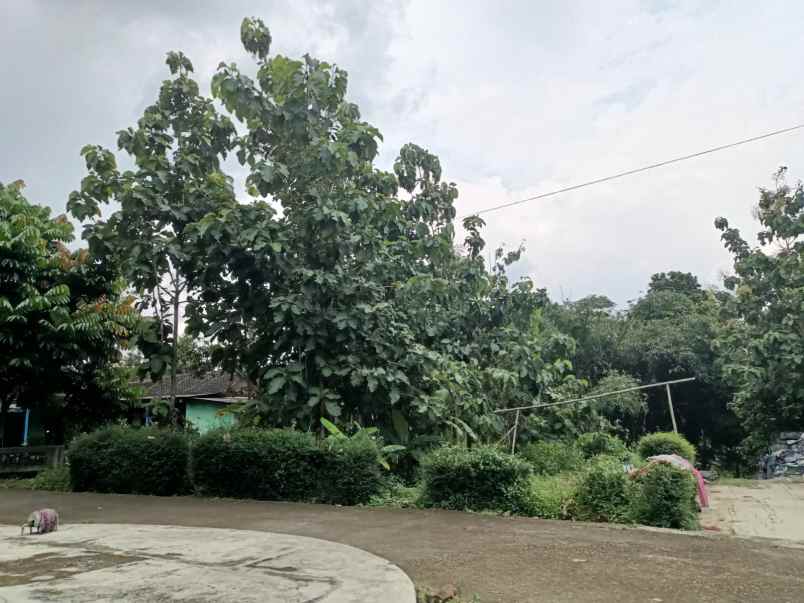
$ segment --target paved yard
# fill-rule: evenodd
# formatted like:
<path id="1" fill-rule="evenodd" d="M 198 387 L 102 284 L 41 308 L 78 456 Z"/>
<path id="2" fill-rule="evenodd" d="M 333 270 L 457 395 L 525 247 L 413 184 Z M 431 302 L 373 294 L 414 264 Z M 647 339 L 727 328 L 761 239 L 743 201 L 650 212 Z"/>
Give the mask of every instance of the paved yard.
<path id="1" fill-rule="evenodd" d="M 785 547 L 771 543 L 718 535 L 693 535 L 611 526 L 431 511 L 349 508 L 311 505 L 183 498 L 161 498 L 117 495 L 71 494 L 3 490 L 0 494 L 0 524 L 20 524 L 32 509 L 51 505 L 61 512 L 63 524 L 90 523 L 164 524 L 203 527 L 239 528 L 309 536 L 356 546 L 396 563 L 419 585 L 440 587 L 453 582 L 469 597 L 476 593 L 482 603 L 494 603 L 615 601 L 619 603 L 690 601 L 745 601 L 800 602 L 804 595 L 804 549 Z"/>
<path id="2" fill-rule="evenodd" d="M 104 601 L 148 602 L 178 600 L 196 603 L 235 601 L 239 603 L 307 603 L 313 601 L 326 601 L 334 603 L 359 603 L 365 601 L 382 601 L 386 603 L 416 603 L 413 583 L 402 571 L 388 562 L 359 549 L 336 543 L 305 537 L 245 530 L 114 524 L 69 524 L 54 533 L 21 536 L 17 526 L 0 526 L 0 601 L 19 602 L 55 601 L 77 603 Z"/>

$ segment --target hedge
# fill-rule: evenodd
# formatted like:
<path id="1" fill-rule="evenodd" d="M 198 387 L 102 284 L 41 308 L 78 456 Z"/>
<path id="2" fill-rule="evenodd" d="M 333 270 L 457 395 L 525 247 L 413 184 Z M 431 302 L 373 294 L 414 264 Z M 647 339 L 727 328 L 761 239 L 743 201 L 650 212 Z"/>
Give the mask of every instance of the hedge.
<path id="1" fill-rule="evenodd" d="M 578 447 L 571 443 L 559 442 L 536 441 L 530 443 L 523 447 L 520 453 L 522 457 L 530 463 L 535 475 L 555 475 L 562 472 L 578 470 L 583 464 L 584 459 Z"/>
<path id="2" fill-rule="evenodd" d="M 195 442 L 192 452 L 192 479 L 197 490 L 204 495 L 237 498 L 298 501 L 310 499 L 315 491 L 324 460 L 324 454 L 311 434 L 287 430 L 270 430 L 244 429 L 229 431 L 220 430 L 207 432 Z"/>
<path id="3" fill-rule="evenodd" d="M 665 463 L 656 463 L 646 469 L 638 479 L 638 491 L 633 502 L 633 516 L 636 521 L 645 525 L 681 529 L 694 529 L 698 526 L 697 509 L 695 500 L 696 490 L 694 479 L 689 472 Z"/>
<path id="4" fill-rule="evenodd" d="M 688 440 L 681 435 L 673 432 L 658 432 L 641 437 L 637 445 L 637 450 L 639 455 L 644 459 L 657 455 L 666 454 L 675 454 L 684 458 L 694 464 L 696 453 L 696 449 Z"/>
<path id="5" fill-rule="evenodd" d="M 490 447 L 465 448 L 453 447 L 444 447 L 428 454 L 422 462 L 423 490 L 423 501 L 425 505 L 458 510 L 497 510 L 508 511 L 515 510 L 520 503 L 519 499 L 531 473 L 530 465 L 521 458 Z"/>
<path id="6" fill-rule="evenodd" d="M 599 456 L 592 463 L 579 480 L 575 496 L 576 518 L 583 520 L 621 523 L 631 521 L 631 506 L 634 494 L 634 486 L 624 469 L 622 462 L 617 457 Z"/>
<path id="7" fill-rule="evenodd" d="M 193 447 L 192 460 L 192 477 L 197 490 L 203 494 L 223 497 L 318 502 L 349 505 L 364 503 L 382 490 L 383 477 L 376 444 L 369 437 L 343 438 L 330 438 L 319 444 L 311 434 L 287 430 L 269 430 L 246 429 L 229 431 L 212 431 L 199 438 Z"/>
<path id="8" fill-rule="evenodd" d="M 149 428 L 138 429 L 116 426 L 106 428 L 77 437 L 69 446 L 68 454 L 71 486 L 76 491 L 87 491 L 161 495 L 165 496 L 187 493 L 189 489 L 188 472 L 189 449 L 187 436 L 179 432 Z"/>

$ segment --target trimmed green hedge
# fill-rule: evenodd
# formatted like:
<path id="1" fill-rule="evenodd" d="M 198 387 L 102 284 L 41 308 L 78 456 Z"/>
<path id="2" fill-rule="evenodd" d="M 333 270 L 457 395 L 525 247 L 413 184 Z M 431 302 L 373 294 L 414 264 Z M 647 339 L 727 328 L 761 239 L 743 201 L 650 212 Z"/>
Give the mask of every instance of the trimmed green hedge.
<path id="1" fill-rule="evenodd" d="M 638 454 L 644 459 L 652 456 L 664 454 L 675 454 L 684 458 L 693 463 L 695 462 L 696 450 L 694 446 L 685 438 L 681 435 L 673 432 L 659 432 L 643 436 L 639 441 L 637 445 Z"/>
<path id="2" fill-rule="evenodd" d="M 531 464 L 535 475 L 555 475 L 562 472 L 578 470 L 583 464 L 584 459 L 578 447 L 571 443 L 559 442 L 536 441 L 528 443 L 521 451 L 520 455 Z"/>
<path id="3" fill-rule="evenodd" d="M 379 494 L 383 489 L 386 477 L 380 464 L 380 457 L 377 445 L 370 437 L 357 436 L 350 438 L 329 437 L 322 444 L 324 455 L 323 471 L 318 479 L 318 500 L 332 504 L 351 505 L 367 503 L 371 498 Z"/>
<path id="4" fill-rule="evenodd" d="M 311 434 L 286 430 L 243 429 L 230 431 L 210 431 L 199 438 L 194 444 L 192 451 L 192 476 L 194 485 L 199 492 L 205 495 L 224 497 L 298 501 L 310 499 L 317 488 L 317 481 L 323 467 L 324 455 Z"/>
<path id="5" fill-rule="evenodd" d="M 317 502 L 350 505 L 364 503 L 381 491 L 384 479 L 376 444 L 369 437 L 341 438 L 329 438 L 319 445 L 311 434 L 287 430 L 244 429 L 229 431 L 212 431 L 199 438 L 193 447 L 192 460 L 193 483 L 201 494 L 224 497 Z"/>
<path id="6" fill-rule="evenodd" d="M 520 498 L 531 471 L 529 464 L 521 458 L 490 447 L 467 448 L 445 447 L 429 453 L 422 463 L 423 486 L 423 500 L 425 505 L 458 510 L 497 510 L 508 511 L 516 509 L 520 503 Z"/>
<path id="7" fill-rule="evenodd" d="M 639 523 L 652 526 L 681 529 L 694 529 L 698 527 L 697 509 L 695 500 L 696 486 L 693 476 L 688 472 L 665 463 L 656 463 L 649 467 L 638 479 L 638 492 L 633 502 L 633 517 Z"/>
<path id="8" fill-rule="evenodd" d="M 187 493 L 189 489 L 188 471 L 189 449 L 187 436 L 179 432 L 149 428 L 138 429 L 116 426 L 106 428 L 78 437 L 70 444 L 68 453 L 71 485 L 75 491 L 89 491 L 159 495 L 166 496 Z"/>

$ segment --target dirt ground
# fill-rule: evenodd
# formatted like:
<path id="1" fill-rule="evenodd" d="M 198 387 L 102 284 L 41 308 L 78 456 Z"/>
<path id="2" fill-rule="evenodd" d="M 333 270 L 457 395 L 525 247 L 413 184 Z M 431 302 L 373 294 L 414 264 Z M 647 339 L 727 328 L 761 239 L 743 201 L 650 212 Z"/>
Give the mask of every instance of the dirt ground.
<path id="1" fill-rule="evenodd" d="M 703 514 L 702 524 L 714 527 L 725 533 L 748 537 L 761 537 L 790 540 L 804 542 L 804 482 L 769 480 L 747 482 L 743 485 L 721 485 L 716 482 L 710 489 L 713 501 L 712 510 Z"/>
<path id="2" fill-rule="evenodd" d="M 63 523 L 132 523 L 241 528 L 310 536 L 353 545 L 392 561 L 406 571 L 417 585 L 438 588 L 454 583 L 469 601 L 475 593 L 481 603 L 571 602 L 614 601 L 618 603 L 690 601 L 740 601 L 799 602 L 804 600 L 804 547 L 786 546 L 774 542 L 703 533 L 693 535 L 657 530 L 435 511 L 352 508 L 298 504 L 221 500 L 185 497 L 169 498 L 88 494 L 65 494 L 25 491 L 0 491 L 0 523 L 20 524 L 32 509 L 51 505 L 61 513 Z"/>

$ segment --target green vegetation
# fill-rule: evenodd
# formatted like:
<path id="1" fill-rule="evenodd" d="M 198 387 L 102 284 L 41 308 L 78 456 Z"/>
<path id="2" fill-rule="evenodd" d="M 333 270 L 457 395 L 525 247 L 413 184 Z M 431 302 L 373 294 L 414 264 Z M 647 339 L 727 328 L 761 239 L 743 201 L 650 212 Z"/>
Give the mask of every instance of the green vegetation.
<path id="1" fill-rule="evenodd" d="M 179 51 L 167 54 L 168 76 L 136 125 L 117 133 L 127 171 L 119 169 L 115 152 L 91 145 L 82 150 L 88 173 L 67 203 L 72 218 L 82 223 L 87 248 L 71 251 L 72 225 L 22 197 L 22 182 L 0 186 L 0 435 L 10 406 L 47 411 L 49 439 L 62 442 L 83 431 L 68 449 L 73 489 L 170 495 L 196 490 L 209 495 L 354 504 L 422 505 L 549 517 L 692 527 L 688 480 L 670 469 L 650 468 L 636 481 L 623 468 L 653 454 L 676 453 L 702 465 L 740 472 L 773 431 L 798 427 L 804 419 L 803 189 L 786 185 L 780 171 L 775 189 L 760 192 L 758 248 L 752 248 L 722 217 L 715 222 L 735 263 L 724 290 L 704 290 L 693 274 L 674 271 L 653 274 L 643 295 L 621 310 L 603 295 L 554 302 L 528 278 L 512 280 L 524 248 L 485 250 L 482 219 L 473 215 L 456 224 L 458 189 L 444 176 L 438 157 L 414 143 L 402 146 L 390 172 L 375 166 L 381 136 L 347 97 L 347 72 L 319 59 L 271 54 L 271 34 L 260 19 L 245 19 L 240 36 L 254 68 L 221 63 L 212 79 L 212 97 L 200 93 L 190 60 Z M 241 427 L 195 437 L 183 432 L 175 398 L 175 375 L 179 371 L 236 373 L 253 384 L 257 393 L 233 408 Z M 166 401 L 134 402 L 132 364 L 140 375 L 169 379 L 171 392 Z M 637 385 L 694 376 L 672 390 L 681 435 L 659 433 L 671 425 L 664 389 L 636 390 Z M 233 154 L 246 172 L 247 195 L 238 197 L 224 162 Z M 64 469 L 42 473 L 30 486 L 60 489 L 66 486 Z M 510 441 L 513 417 L 494 410 L 532 405 L 535 400 L 548 406 L 516 415 L 516 442 Z M 142 421 L 145 408 L 159 428 L 107 427 L 116 421 Z M 506 438 L 522 452 L 513 456 L 496 447 Z M 549 404 L 596 395 L 584 404 Z M 183 308 L 185 337 L 177 337 Z"/>
<path id="2" fill-rule="evenodd" d="M 621 461 L 615 457 L 601 456 L 594 459 L 591 464 L 582 474 L 579 479 L 575 496 L 575 518 L 583 520 L 622 523 L 629 522 L 631 518 L 631 502 L 634 495 L 632 483 L 623 469 Z"/>
<path id="3" fill-rule="evenodd" d="M 482 447 L 470 449 L 455 447 L 445 447 L 428 454 L 423 463 L 423 497 L 426 505 L 459 510 L 509 510 L 516 507 L 521 491 L 526 488 L 531 471 L 530 466 L 520 458 L 490 447 Z"/>
<path id="4" fill-rule="evenodd" d="M 664 463 L 657 463 L 648 467 L 638 479 L 639 487 L 632 503 L 634 519 L 639 523 L 652 526 L 681 529 L 695 529 L 698 525 L 697 512 L 695 500 L 696 487 L 693 476 L 688 472 Z"/>
<path id="5" fill-rule="evenodd" d="M 187 493 L 189 489 L 188 471 L 189 459 L 189 445 L 187 436 L 181 433 L 163 429 L 147 428 L 137 429 L 115 426 L 80 436 L 69 445 L 69 467 L 71 484 L 75 491 L 87 491 L 140 494 L 167 496 Z"/>
<path id="6" fill-rule="evenodd" d="M 607 455 L 615 457 L 624 457 L 627 452 L 625 444 L 618 438 L 609 434 L 601 432 L 584 433 L 576 440 L 576 445 L 585 459 L 589 459 L 601 455 Z"/>
<path id="7" fill-rule="evenodd" d="M 639 441 L 637 447 L 638 454 L 644 459 L 657 455 L 669 455 L 674 454 L 682 457 L 694 464 L 696 456 L 695 447 L 685 438 L 681 435 L 673 432 L 659 432 L 643 436 Z"/>
<path id="8" fill-rule="evenodd" d="M 530 463 L 534 473 L 540 475 L 554 475 L 564 472 L 577 470 L 583 465 L 584 457 L 578 447 L 574 443 L 560 442 L 534 441 L 529 443 L 521 449 L 520 454 Z"/>
<path id="9" fill-rule="evenodd" d="M 209 432 L 194 442 L 192 450 L 192 477 L 197 490 L 205 495 L 260 499 L 320 502 L 351 505 L 365 503 L 382 491 L 384 475 L 377 444 L 367 435 L 350 438 L 328 438 L 318 443 L 312 434 L 286 430 L 245 429 L 241 430 Z"/>

